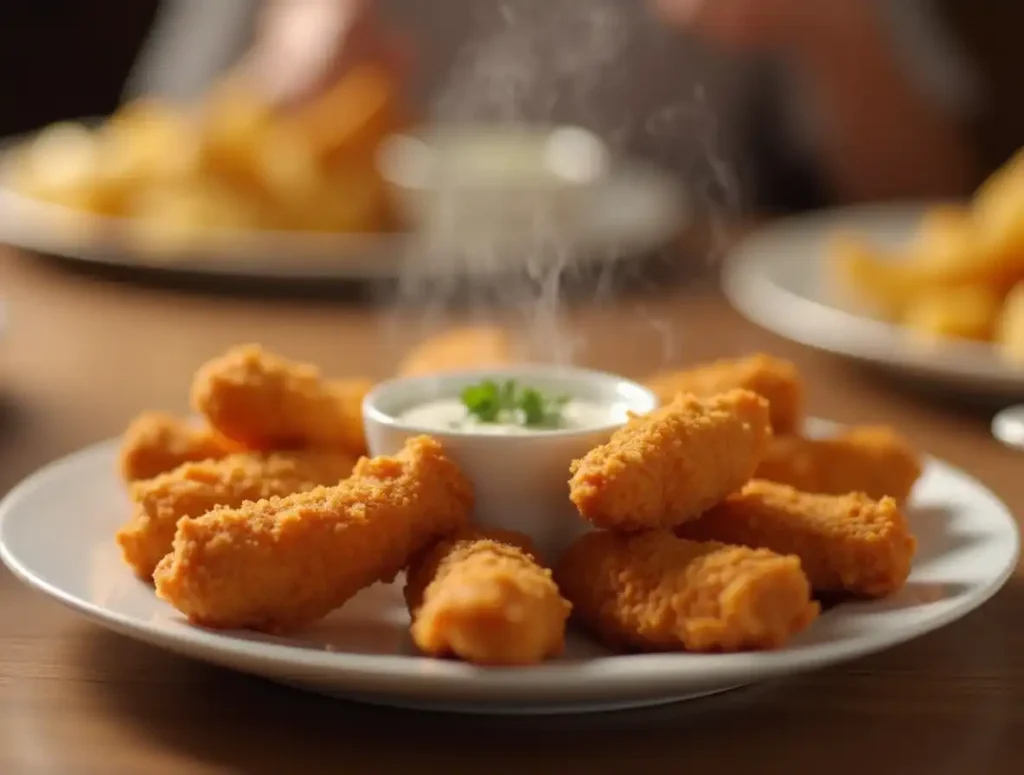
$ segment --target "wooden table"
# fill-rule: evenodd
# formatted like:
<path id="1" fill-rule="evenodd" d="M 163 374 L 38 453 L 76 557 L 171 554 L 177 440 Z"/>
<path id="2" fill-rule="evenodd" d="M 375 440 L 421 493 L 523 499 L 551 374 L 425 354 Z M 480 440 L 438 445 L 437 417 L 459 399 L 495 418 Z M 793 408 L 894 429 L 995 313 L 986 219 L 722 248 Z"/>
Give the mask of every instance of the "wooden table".
<path id="1" fill-rule="evenodd" d="M 234 772 L 260 773 L 523 772 L 683 772 L 693 766 L 711 772 L 1020 773 L 1024 760 L 1024 575 L 1019 571 L 1007 588 L 983 609 L 940 632 L 871 658 L 697 703 L 635 713 L 554 719 L 479 719 L 386 710 L 319 698 L 180 658 L 107 632 L 21 586 L 5 571 L 0 571 L 0 772 L 117 775 Z M 60 455 L 117 433 L 137 411 L 153 407 L 185 411 L 187 383 L 194 366 L 228 345 L 253 340 L 335 371 L 386 376 L 420 320 L 416 315 L 320 302 L 223 299 L 132 287 L 78 276 L 7 253 L 0 256 L 0 295 L 7 304 L 7 329 L 0 340 L 0 388 L 4 407 L 0 439 L 0 484 L 4 491 L 34 468 Z M 990 440 L 986 414 L 927 400 L 833 359 L 783 342 L 742 321 L 713 293 L 663 289 L 652 295 L 567 311 L 566 332 L 586 337 L 580 361 L 638 376 L 660 364 L 664 350 L 676 364 L 764 349 L 796 360 L 812 385 L 811 411 L 841 421 L 897 423 L 924 448 L 967 469 L 996 491 L 1019 513 L 1024 512 L 1024 459 Z"/>

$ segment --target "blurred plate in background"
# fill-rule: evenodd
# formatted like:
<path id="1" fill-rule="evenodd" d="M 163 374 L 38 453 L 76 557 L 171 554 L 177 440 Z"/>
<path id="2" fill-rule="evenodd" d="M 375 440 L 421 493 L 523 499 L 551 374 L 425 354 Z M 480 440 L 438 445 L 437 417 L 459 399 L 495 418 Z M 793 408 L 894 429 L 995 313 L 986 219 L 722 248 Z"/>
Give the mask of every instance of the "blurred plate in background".
<path id="1" fill-rule="evenodd" d="M 558 252 L 568 263 L 593 264 L 641 255 L 663 247 L 680 232 L 686 221 L 685 199 L 674 178 L 655 168 L 626 160 L 617 161 L 601 182 L 590 185 L 575 223 L 553 235 L 534 235 L 520 230 L 495 236 L 489 244 L 477 236 L 468 245 L 457 246 L 458 233 L 439 243 L 436 234 L 411 233 L 371 234 L 287 231 L 209 231 L 188 240 L 158 244 L 138 239 L 131 219 L 99 216 L 23 196 L 13 185 L 13 147 L 29 137 L 6 140 L 0 152 L 0 242 L 19 248 L 91 264 L 197 274 L 291 280 L 389 280 L 408 272 L 423 276 L 458 273 L 469 276 L 501 274 L 527 264 L 535 253 L 557 242 Z M 457 261 L 448 260 L 447 254 L 462 251 Z M 476 261 L 476 253 L 487 254 Z"/>
<path id="2" fill-rule="evenodd" d="M 839 209 L 789 218 L 754 232 L 734 249 L 725 264 L 722 277 L 724 291 L 735 308 L 752 322 L 792 341 L 925 379 L 942 387 L 1003 399 L 1024 399 L 1024 370 L 1007 364 L 990 343 L 942 338 L 926 342 L 914 337 L 905 328 L 870 317 L 844 305 L 830 287 L 826 261 L 826 244 L 837 233 L 856 233 L 883 247 L 897 248 L 913 237 L 924 215 L 934 204 L 910 203 L 898 205 L 876 205 Z"/>

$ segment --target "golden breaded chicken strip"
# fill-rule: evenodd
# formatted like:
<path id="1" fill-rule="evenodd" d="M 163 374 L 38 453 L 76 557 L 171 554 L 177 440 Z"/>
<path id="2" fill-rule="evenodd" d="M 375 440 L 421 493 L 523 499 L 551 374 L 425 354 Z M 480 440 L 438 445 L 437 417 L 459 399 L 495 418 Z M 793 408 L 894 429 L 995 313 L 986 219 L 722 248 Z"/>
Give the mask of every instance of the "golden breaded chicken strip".
<path id="1" fill-rule="evenodd" d="M 161 559 L 171 551 L 178 521 L 182 518 L 200 516 L 219 506 L 235 508 L 246 502 L 307 491 L 321 485 L 335 485 L 351 473 L 356 459 L 344 453 L 296 452 L 264 455 L 259 453 L 239 453 L 221 459 L 188 463 L 151 480 L 135 483 L 130 494 L 136 508 L 133 517 L 116 535 L 125 560 L 141 578 L 148 580 Z"/>
<path id="2" fill-rule="evenodd" d="M 709 540 L 760 548 L 798 556 L 813 588 L 820 592 L 843 592 L 872 597 L 882 597 L 898 591 L 906 581 L 916 549 L 916 541 L 895 501 L 889 497 L 876 501 L 861 493 L 838 496 L 802 493 L 788 486 L 755 479 L 697 520 L 678 527 L 676 533 L 691 540 Z"/>
<path id="3" fill-rule="evenodd" d="M 570 496 L 582 516 L 598 527 L 628 531 L 673 526 L 696 517 L 749 480 L 763 458 L 771 435 L 767 400 L 750 391 L 736 390 L 704 400 L 684 394 L 646 416 L 632 418 L 625 426 L 614 433 L 608 443 L 594 449 L 571 465 Z"/>
<path id="4" fill-rule="evenodd" d="M 428 339 L 412 350 L 399 366 L 399 375 L 404 376 L 418 376 L 448 372 L 454 370 L 483 368 L 506 365 L 517 361 L 515 348 L 509 336 L 499 327 L 481 325 L 456 328 Z"/>
<path id="5" fill-rule="evenodd" d="M 172 552 L 162 559 L 154 574 L 157 594 L 198 624 L 218 628 L 245 628 L 278 633 L 293 631 L 330 613 L 367 585 L 392 579 L 419 552 L 433 541 L 465 527 L 473 504 L 472 486 L 435 440 L 423 436 L 410 439 L 398 456 L 359 460 L 351 477 L 335 487 L 323 487 L 290 496 L 246 503 L 237 508 L 220 508 L 178 524 Z"/>
<path id="6" fill-rule="evenodd" d="M 571 607 L 562 597 L 548 570 L 539 564 L 526 536 L 505 531 L 468 531 L 455 537 L 443 540 L 415 558 L 408 568 L 405 595 L 412 620 L 411 633 L 414 641 L 421 650 L 432 656 L 455 656 L 468 662 L 484 665 L 526 665 L 538 663 L 563 651 L 566 625 Z"/>
<path id="7" fill-rule="evenodd" d="M 767 454 L 754 477 L 792 486 L 804 492 L 837 495 L 860 492 L 876 499 L 888 496 L 899 502 L 905 501 L 922 472 L 921 458 L 905 438 L 887 426 L 865 426 L 850 429 L 830 438 L 812 439 L 797 436 L 775 437 L 769 445 Z"/>
<path id="8" fill-rule="evenodd" d="M 563 594 L 572 602 L 574 615 L 610 645 L 654 651 L 686 650 L 704 652 L 779 648 L 816 618 L 820 606 L 811 600 L 811 590 L 798 559 L 764 550 L 682 540 L 667 531 L 654 531 L 633 535 L 596 531 L 583 535 L 564 554 L 554 575 Z"/>
<path id="9" fill-rule="evenodd" d="M 173 469 L 186 462 L 220 458 L 240 450 L 240 446 L 228 440 L 210 428 L 194 427 L 183 420 L 162 412 L 147 412 L 138 416 L 129 426 L 123 435 L 119 459 L 119 468 L 123 479 L 127 482 L 148 479 Z"/>
<path id="10" fill-rule="evenodd" d="M 255 449 L 270 450 L 311 447 L 335 448 L 358 454 L 366 452 L 361 407 L 362 399 L 372 386 L 368 380 L 328 381 L 314 365 L 290 361 L 268 352 L 256 344 L 232 348 L 227 353 L 204 364 L 196 373 L 192 387 L 192 402 L 195 409 L 204 415 L 212 426 L 224 435 Z"/>
<path id="11" fill-rule="evenodd" d="M 702 398 L 737 389 L 747 389 L 760 395 L 769 401 L 772 428 L 776 434 L 798 433 L 803 421 L 804 387 L 798 371 L 791 362 L 762 353 L 739 359 L 724 359 L 691 369 L 658 373 L 646 380 L 646 386 L 658 395 L 662 403 L 669 403 L 680 393 L 690 393 Z"/>

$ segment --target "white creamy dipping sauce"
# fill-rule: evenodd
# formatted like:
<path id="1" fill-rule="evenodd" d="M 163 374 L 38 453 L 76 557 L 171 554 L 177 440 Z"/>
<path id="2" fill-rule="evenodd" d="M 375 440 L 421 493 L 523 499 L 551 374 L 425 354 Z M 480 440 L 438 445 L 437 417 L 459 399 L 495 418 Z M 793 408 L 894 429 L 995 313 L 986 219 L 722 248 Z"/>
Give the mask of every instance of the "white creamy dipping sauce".
<path id="1" fill-rule="evenodd" d="M 482 422 L 479 418 L 469 413 L 460 398 L 445 398 L 430 401 L 413 406 L 397 415 L 396 419 L 403 423 L 426 429 L 454 432 L 465 432 L 500 435 L 518 435 L 543 433 L 564 430 L 577 430 L 600 427 L 625 422 L 628 416 L 628 404 L 619 402 L 608 404 L 576 398 L 569 399 L 560 409 L 560 424 L 555 427 L 528 426 L 515 421 Z"/>

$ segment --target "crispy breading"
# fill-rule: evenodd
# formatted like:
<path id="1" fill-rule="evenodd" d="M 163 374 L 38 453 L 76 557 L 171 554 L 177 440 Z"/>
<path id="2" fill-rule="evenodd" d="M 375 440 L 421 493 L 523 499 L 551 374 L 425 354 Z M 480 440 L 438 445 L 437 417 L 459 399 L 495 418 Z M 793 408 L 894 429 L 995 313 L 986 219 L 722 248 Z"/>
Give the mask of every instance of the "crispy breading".
<path id="1" fill-rule="evenodd" d="M 125 560 L 141 578 L 150 579 L 159 561 L 171 551 L 178 521 L 183 518 L 196 518 L 219 506 L 235 508 L 246 502 L 311 490 L 316 486 L 337 484 L 352 471 L 356 459 L 343 453 L 296 452 L 271 454 L 239 453 L 221 459 L 187 463 L 153 479 L 135 483 L 130 492 L 134 507 L 133 517 L 116 535 Z"/>
<path id="2" fill-rule="evenodd" d="M 240 450 L 239 446 L 208 427 L 196 427 L 179 418 L 160 412 L 145 412 L 134 419 L 123 434 L 119 458 L 119 468 L 122 478 L 127 482 L 152 478 L 187 462 L 219 458 Z"/>
<path id="3" fill-rule="evenodd" d="M 224 435 L 254 449 L 269 450 L 316 447 L 341 449 L 358 455 L 366 451 L 361 404 L 372 383 L 364 379 L 328 381 L 314 365 L 290 361 L 267 351 L 258 345 L 245 345 L 234 348 L 203 365 L 195 374 L 191 395 L 194 408 L 205 416 L 211 425 Z"/>
<path id="4" fill-rule="evenodd" d="M 625 426 L 614 433 L 608 443 L 594 449 L 571 465 L 570 496 L 582 516 L 598 527 L 630 531 L 673 526 L 697 516 L 746 482 L 753 474 L 762 459 L 771 435 L 767 400 L 750 391 L 737 390 L 705 399 L 682 395 L 646 416 L 632 418 Z"/>
<path id="5" fill-rule="evenodd" d="M 708 540 L 768 549 L 798 556 L 814 590 L 821 592 L 843 592 L 872 597 L 882 597 L 898 591 L 908 579 L 917 542 L 909 530 L 906 519 L 892 498 L 876 501 L 861 493 L 837 496 L 802 493 L 789 486 L 755 479 L 697 520 L 681 526 L 676 531 L 680 536 L 695 540 Z"/>
<path id="6" fill-rule="evenodd" d="M 480 325 L 455 328 L 427 339 L 412 350 L 403 360 L 399 367 L 399 375 L 404 376 L 418 376 L 448 372 L 453 370 L 483 368 L 507 365 L 517 360 L 514 344 L 506 332 L 495 326 Z"/>
<path id="7" fill-rule="evenodd" d="M 758 468 L 754 477 L 792 486 L 804 492 L 839 495 L 860 491 L 875 499 L 890 496 L 900 503 L 907 499 L 922 472 L 922 463 L 919 455 L 905 438 L 888 426 L 865 426 L 852 428 L 830 438 L 810 439 L 798 436 L 776 437 L 769 443 L 767 455 Z"/>
<path id="8" fill-rule="evenodd" d="M 611 646 L 657 651 L 685 650 L 703 652 L 778 648 L 808 626 L 818 614 L 819 605 L 811 600 L 810 587 L 797 558 L 762 550 L 683 540 L 664 530 L 630 535 L 596 530 L 583 536 L 566 551 L 554 574 L 563 594 L 572 602 L 574 616 Z"/>
<path id="9" fill-rule="evenodd" d="M 761 395 L 769 402 L 772 428 L 776 434 L 798 433 L 804 418 L 804 386 L 798 370 L 791 362 L 764 354 L 757 354 L 739 359 L 724 359 L 690 369 L 658 372 L 645 381 L 646 386 L 657 394 L 662 403 L 670 403 L 679 393 L 688 393 L 703 398 L 737 389 L 746 389 Z"/>
<path id="10" fill-rule="evenodd" d="M 154 573 L 157 594 L 198 624 L 218 628 L 245 628 L 278 633 L 293 631 L 328 614 L 364 588 L 378 581 L 389 581 L 408 564 L 413 555 L 435 540 L 465 527 L 473 504 L 472 486 L 435 440 L 423 436 L 410 439 L 398 456 L 359 460 L 350 478 L 333 487 L 320 487 L 300 494 L 246 503 L 236 508 L 217 508 L 198 518 L 179 521 L 171 553 L 164 557 Z"/>
<path id="11" fill-rule="evenodd" d="M 538 663 L 563 651 L 566 623 L 571 607 L 561 596 L 550 571 L 538 562 L 527 536 L 506 531 L 479 531 L 471 530 L 441 541 L 414 559 L 407 570 L 405 596 L 412 619 L 411 634 L 416 645 L 427 654 L 435 656 L 456 656 L 466 661 L 483 665 L 525 665 Z"/>

